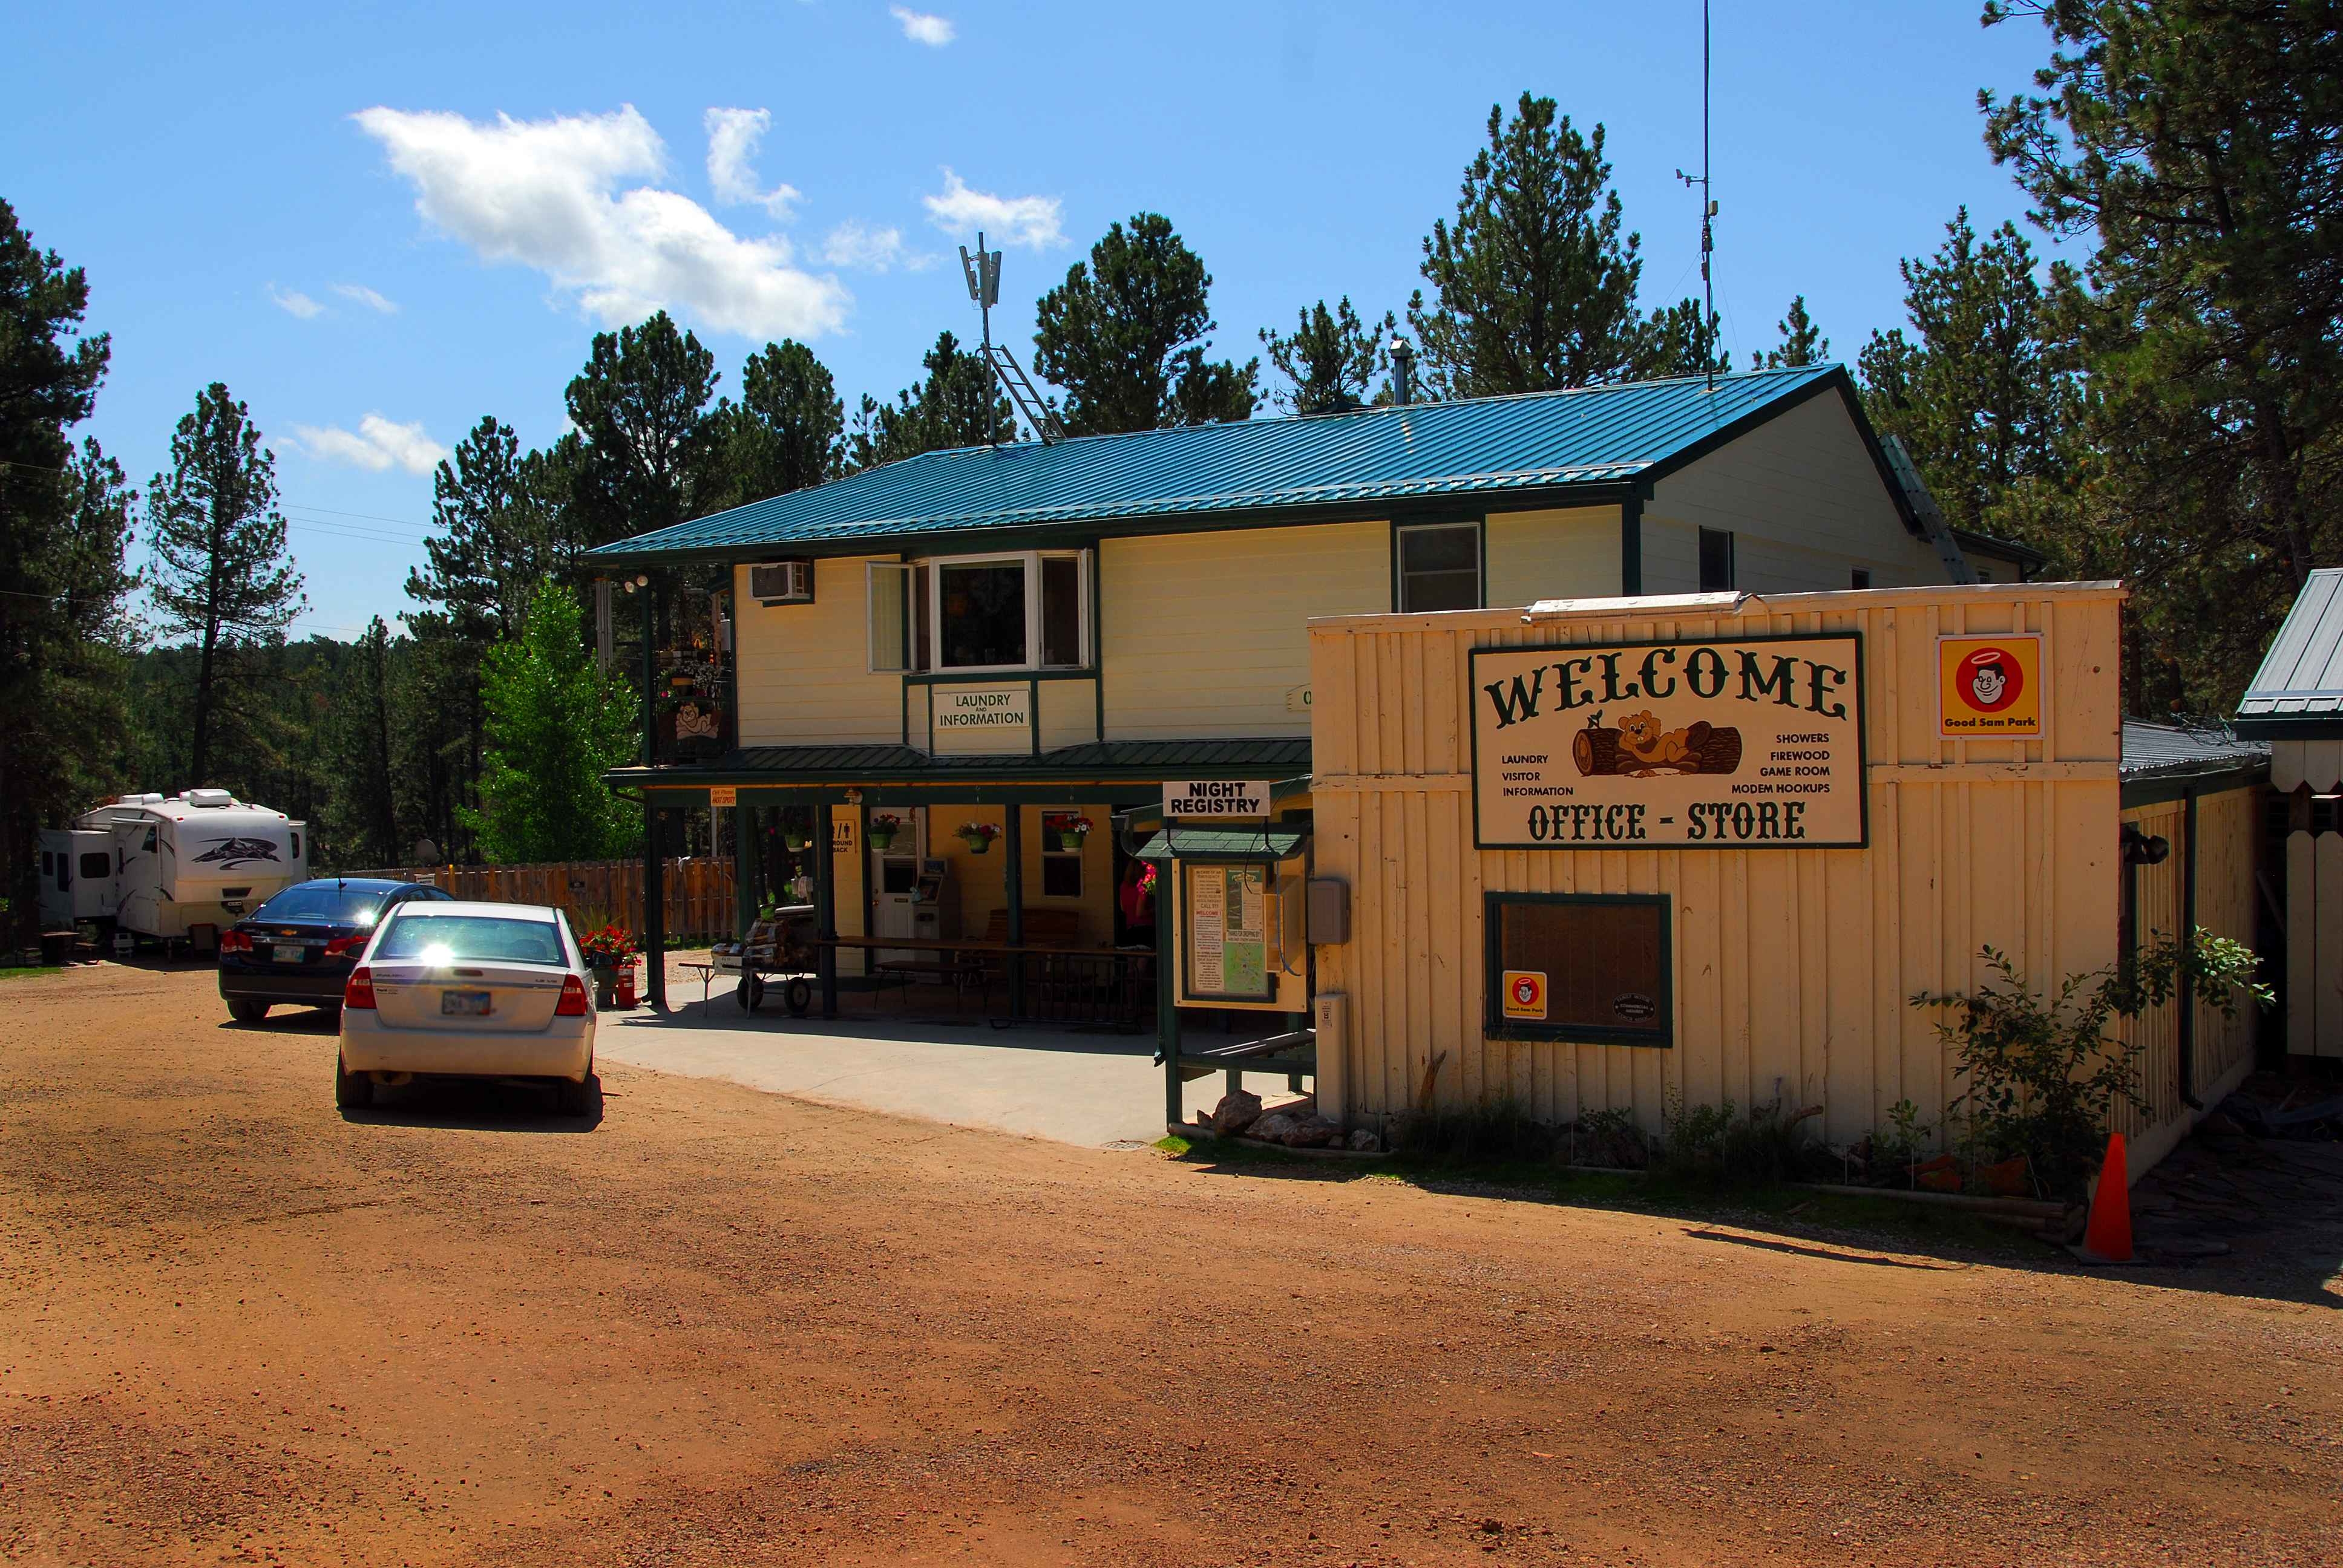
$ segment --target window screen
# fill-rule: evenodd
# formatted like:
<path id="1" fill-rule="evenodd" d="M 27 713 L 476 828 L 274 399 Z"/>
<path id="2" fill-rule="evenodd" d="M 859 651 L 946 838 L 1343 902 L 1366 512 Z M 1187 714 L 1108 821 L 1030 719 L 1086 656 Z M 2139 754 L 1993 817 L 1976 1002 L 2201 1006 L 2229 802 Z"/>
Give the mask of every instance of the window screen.
<path id="1" fill-rule="evenodd" d="M 1699 588 L 1702 592 L 1729 591 L 1735 587 L 1735 536 L 1731 531 L 1704 528 L 1699 529 Z"/>
<path id="2" fill-rule="evenodd" d="M 1674 1042 L 1669 902 L 1661 895 L 1492 895 L 1486 901 L 1487 1028 L 1491 1035 L 1667 1046 Z"/>
<path id="3" fill-rule="evenodd" d="M 937 565 L 940 617 L 940 668 L 1021 666 L 1026 664 L 1026 569 L 1023 560 Z"/>
<path id="4" fill-rule="evenodd" d="M 1480 561 L 1480 524 L 1469 522 L 1451 525 L 1411 526 L 1398 529 L 1400 609 L 1404 613 L 1482 608 Z"/>

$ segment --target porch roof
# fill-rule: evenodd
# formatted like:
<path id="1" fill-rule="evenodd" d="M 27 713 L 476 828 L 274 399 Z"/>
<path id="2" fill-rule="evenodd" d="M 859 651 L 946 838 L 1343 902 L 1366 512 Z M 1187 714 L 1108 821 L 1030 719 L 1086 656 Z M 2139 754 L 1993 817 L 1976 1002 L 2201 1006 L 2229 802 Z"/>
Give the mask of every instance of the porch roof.
<path id="1" fill-rule="evenodd" d="M 709 766 L 628 767 L 606 773 L 608 783 L 632 788 L 700 789 L 709 786 L 790 787 L 935 783 L 959 785 L 987 782 L 1151 781 L 1187 777 L 1288 779 L 1310 773 L 1311 744 L 1307 737 L 1161 739 L 1090 742 L 1034 753 L 935 756 L 899 744 L 743 747 Z"/>

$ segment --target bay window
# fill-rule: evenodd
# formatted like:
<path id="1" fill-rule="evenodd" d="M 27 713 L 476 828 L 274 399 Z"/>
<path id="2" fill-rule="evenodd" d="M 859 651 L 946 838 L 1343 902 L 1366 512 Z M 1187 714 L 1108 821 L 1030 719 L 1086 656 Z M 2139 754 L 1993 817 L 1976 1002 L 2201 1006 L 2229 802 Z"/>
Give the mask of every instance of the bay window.
<path id="1" fill-rule="evenodd" d="M 870 565 L 870 667 L 874 672 L 976 673 L 1088 667 L 1091 632 L 1089 553 L 1031 551 Z"/>

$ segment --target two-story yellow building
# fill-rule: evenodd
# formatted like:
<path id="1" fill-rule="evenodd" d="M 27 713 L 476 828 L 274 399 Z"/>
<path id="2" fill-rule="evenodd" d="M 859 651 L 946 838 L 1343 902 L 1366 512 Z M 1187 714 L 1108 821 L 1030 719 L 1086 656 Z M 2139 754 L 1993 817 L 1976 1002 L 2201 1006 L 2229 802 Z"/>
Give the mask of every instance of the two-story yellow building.
<path id="1" fill-rule="evenodd" d="M 1308 947 L 1294 925 L 1310 848 L 1311 617 L 1524 606 L 1541 600 L 1738 588 L 1771 592 L 2017 578 L 2037 559 L 2023 549 L 1946 529 L 1899 454 L 1874 436 L 1845 369 L 1825 366 L 1071 439 L 933 452 L 601 548 L 589 563 L 656 594 L 683 571 L 720 587 L 699 649 L 655 652 L 649 759 L 611 781 L 643 794 L 650 830 L 663 809 L 718 803 L 741 811 L 745 902 L 779 890 L 801 863 L 837 961 L 823 973 L 826 1009 L 842 984 L 986 982 L 991 1010 L 1034 1018 L 1155 1015 L 1169 1041 L 1180 1007 L 1302 1013 L 1309 1005 Z M 1268 814 L 1160 833 L 1167 786 L 1206 801 L 1241 783 L 1261 787 Z M 1180 900 L 1218 907 L 1212 926 L 1154 919 L 1165 850 L 1178 854 Z"/>

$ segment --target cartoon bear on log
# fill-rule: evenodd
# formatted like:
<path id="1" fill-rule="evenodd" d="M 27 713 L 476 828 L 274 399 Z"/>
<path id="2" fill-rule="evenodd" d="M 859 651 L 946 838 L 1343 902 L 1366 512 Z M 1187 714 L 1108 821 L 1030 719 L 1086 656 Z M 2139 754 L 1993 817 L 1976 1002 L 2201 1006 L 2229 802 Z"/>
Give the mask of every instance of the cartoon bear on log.
<path id="1" fill-rule="evenodd" d="M 1614 729 L 1603 727 L 1599 711 L 1590 717 L 1586 728 L 1573 737 L 1573 758 L 1582 776 L 1619 775 L 1638 778 L 1685 774 L 1730 774 L 1738 770 L 1743 743 L 1737 728 L 1714 726 L 1704 720 L 1675 730 L 1665 729 L 1655 714 L 1647 709 L 1626 715 Z"/>

